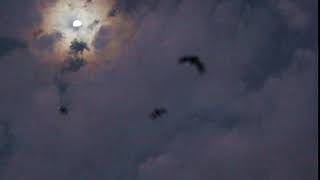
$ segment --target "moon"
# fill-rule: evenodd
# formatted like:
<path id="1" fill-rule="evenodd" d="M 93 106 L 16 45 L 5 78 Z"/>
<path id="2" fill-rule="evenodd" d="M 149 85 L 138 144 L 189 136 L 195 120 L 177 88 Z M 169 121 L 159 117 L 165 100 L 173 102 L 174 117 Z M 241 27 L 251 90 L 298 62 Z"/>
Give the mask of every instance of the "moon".
<path id="1" fill-rule="evenodd" d="M 107 61 L 116 59 L 117 56 L 122 55 L 120 51 L 124 50 L 127 44 L 131 39 L 136 31 L 136 24 L 133 18 L 125 16 L 120 13 L 115 16 L 107 16 L 113 11 L 116 6 L 116 0 L 95 0 L 88 6 L 87 1 L 71 0 L 54 0 L 55 3 L 44 3 L 44 6 L 39 6 L 39 12 L 42 14 L 40 24 L 36 27 L 35 31 L 40 29 L 42 33 L 38 36 L 32 39 L 31 48 L 34 53 L 42 58 L 38 59 L 46 59 L 59 62 L 64 60 L 64 57 L 69 55 L 70 45 L 75 39 L 86 43 L 91 50 L 86 52 L 83 57 L 91 61 L 95 61 L 102 57 Z M 58 32 L 59 38 L 55 39 L 52 45 L 52 51 L 43 51 L 38 45 L 44 38 L 44 37 L 56 35 Z"/>
<path id="2" fill-rule="evenodd" d="M 79 20 L 74 20 L 73 23 L 73 27 L 78 28 L 82 26 L 82 22 Z"/>

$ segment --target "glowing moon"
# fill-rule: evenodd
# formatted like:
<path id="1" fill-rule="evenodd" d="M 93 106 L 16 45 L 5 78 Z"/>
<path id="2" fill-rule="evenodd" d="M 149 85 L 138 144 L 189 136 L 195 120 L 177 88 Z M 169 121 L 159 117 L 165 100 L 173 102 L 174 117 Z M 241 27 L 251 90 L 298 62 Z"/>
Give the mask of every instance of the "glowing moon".
<path id="1" fill-rule="evenodd" d="M 128 43 L 134 35 L 136 26 L 135 21 L 128 16 L 125 16 L 120 13 L 115 16 L 107 16 L 116 6 L 116 0 L 96 0 L 89 4 L 87 3 L 90 1 L 68 0 L 54 0 L 39 6 L 39 10 L 42 16 L 41 21 L 36 30 L 40 29 L 42 33 L 38 36 L 33 38 L 31 44 L 31 48 L 33 52 L 41 57 L 41 59 L 46 59 L 54 61 L 58 61 L 62 60 L 69 55 L 70 45 L 74 40 L 85 42 L 92 51 L 86 51 L 83 56 L 90 61 L 94 61 L 103 57 L 107 61 L 115 59 L 119 55 L 121 51 L 126 49 Z M 42 43 L 48 37 L 54 37 L 54 41 L 51 48 L 45 51 L 37 45 Z M 55 34 L 59 34 L 59 38 L 55 38 Z"/>
<path id="2" fill-rule="evenodd" d="M 78 28 L 82 26 L 82 22 L 79 20 L 74 20 L 73 23 L 73 27 L 74 27 Z"/>

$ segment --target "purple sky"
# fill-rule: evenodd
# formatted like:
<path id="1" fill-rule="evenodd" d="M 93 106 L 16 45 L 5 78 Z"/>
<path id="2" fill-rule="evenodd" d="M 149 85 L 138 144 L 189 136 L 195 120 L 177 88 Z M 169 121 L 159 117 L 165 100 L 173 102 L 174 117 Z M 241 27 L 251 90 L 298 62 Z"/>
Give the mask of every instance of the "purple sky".
<path id="1" fill-rule="evenodd" d="M 317 179 L 318 175 L 318 36 L 318 1 L 310 0 L 165 0 L 118 0 L 116 7 L 118 13 L 135 18 L 138 25 L 136 33 L 127 50 L 107 68 L 76 73 L 75 78 L 79 80 L 70 93 L 71 107 L 69 116 L 62 116 L 57 112 L 59 96 L 52 81 L 51 65 L 38 58 L 26 47 L 25 41 L 31 29 L 41 21 L 37 0 L 2 0 L 0 7 L 0 101 L 0 180 L 7 180 L 213 180 L 288 180 Z M 196 53 L 206 65 L 207 73 L 200 77 L 191 67 L 177 65 L 178 57 Z M 148 115 L 158 105 L 168 108 L 168 115 L 157 121 L 150 120 Z M 92 82 L 81 81 L 83 75 L 89 75 Z"/>

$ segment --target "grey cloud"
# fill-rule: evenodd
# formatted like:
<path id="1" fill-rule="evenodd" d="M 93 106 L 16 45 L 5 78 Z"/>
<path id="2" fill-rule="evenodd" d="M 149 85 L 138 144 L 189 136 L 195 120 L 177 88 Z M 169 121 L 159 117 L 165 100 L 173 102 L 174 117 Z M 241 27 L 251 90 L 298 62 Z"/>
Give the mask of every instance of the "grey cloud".
<path id="1" fill-rule="evenodd" d="M 71 43 L 69 49 L 68 55 L 65 58 L 61 64 L 60 68 L 59 68 L 54 77 L 54 79 L 55 85 L 58 91 L 60 105 L 59 110 L 62 114 L 68 114 L 71 103 L 70 97 L 72 93 L 70 91 L 71 83 L 69 78 L 68 77 L 71 73 L 75 73 L 81 70 L 84 66 L 88 64 L 87 60 L 86 59 L 82 57 L 84 51 L 90 51 L 90 50 L 86 42 L 80 41 L 76 39 L 74 39 Z"/>
<path id="2" fill-rule="evenodd" d="M 41 51 L 43 51 L 52 52 L 54 47 L 55 43 L 59 41 L 63 38 L 62 34 L 59 32 L 54 32 L 54 33 L 42 35 L 42 36 L 35 40 L 34 46 Z"/>
<path id="3" fill-rule="evenodd" d="M 278 0 L 274 1 L 269 1 L 269 3 L 275 10 L 284 20 L 288 26 L 295 29 L 304 30 L 310 28 L 310 27 L 313 23 L 312 21 L 314 20 L 317 9 L 317 2 L 313 1 L 299 1 L 281 0 Z"/>
<path id="4" fill-rule="evenodd" d="M 141 6 L 143 6 L 151 8 L 157 7 L 157 6 L 159 2 L 158 0 L 138 0 L 134 1 L 126 0 L 120 0 L 116 1 L 116 6 L 120 9 L 126 13 L 130 13 L 136 11 L 138 11 Z"/>
<path id="5" fill-rule="evenodd" d="M 317 130 L 315 126 L 316 114 L 314 105 L 316 104 L 314 97 L 317 96 L 313 84 L 316 82 L 317 64 L 315 53 L 309 50 L 297 50 L 294 54 L 293 63 L 288 70 L 284 71 L 280 77 L 276 78 L 269 78 L 264 88 L 259 91 L 241 99 L 237 102 L 235 108 L 239 108 L 240 112 L 244 113 L 250 116 L 234 129 L 230 131 L 221 131 L 213 124 L 203 124 L 196 132 L 179 135 L 173 143 L 166 147 L 166 151 L 158 156 L 147 159 L 144 163 L 140 165 L 140 179 L 186 179 L 190 180 L 201 179 L 316 179 L 317 170 L 315 169 L 316 137 Z M 250 119 L 250 124 L 242 124 Z M 267 100 L 274 103 L 265 103 Z M 302 67 L 300 63 L 304 64 Z"/>
<path id="6" fill-rule="evenodd" d="M 0 117 L 9 117 L 16 134 L 17 142 L 19 146 L 0 175 L 1 180 L 32 179 L 60 180 L 79 179 L 123 179 L 128 180 L 171 179 L 175 180 L 244 179 L 315 179 L 317 173 L 316 150 L 317 134 L 317 61 L 316 40 L 310 32 L 315 31 L 316 27 L 310 24 L 307 28 L 293 28 L 270 1 L 203 1 L 185 0 L 180 2 L 160 1 L 146 12 L 139 8 L 144 6 L 144 1 L 124 1 L 131 9 L 130 13 L 143 13 L 143 18 L 135 20 L 140 22 L 134 41 L 129 43 L 125 52 L 116 60 L 113 68 L 89 73 L 84 68 L 72 74 L 80 83 L 76 87 L 58 85 L 58 90 L 72 96 L 72 109 L 67 117 L 61 117 L 57 112 L 57 106 L 60 102 L 54 84 L 50 86 L 39 86 L 32 76 L 36 70 L 46 68 L 24 54 L 13 54 L 11 64 L 0 65 L 1 81 L 9 83 L 1 87 Z M 201 77 L 187 69 L 177 65 L 178 57 L 187 54 L 198 54 L 207 66 L 207 74 Z M 157 122 L 150 121 L 148 116 L 153 107 L 165 106 L 171 114 Z M 81 77 L 85 76 L 87 72 L 95 83 L 83 82 Z M 92 64 L 88 63 L 86 67 L 90 69 Z M 18 61 L 23 57 L 26 61 Z"/>
<path id="7" fill-rule="evenodd" d="M 10 159 L 13 155 L 14 151 L 15 147 L 14 149 L 15 142 L 14 144 L 14 134 L 13 134 L 11 125 L 7 122 L 9 121 L 1 121 L 0 124 L 0 174 L 3 168 L 5 167 Z"/>
<path id="8" fill-rule="evenodd" d="M 69 50 L 69 53 L 72 55 L 76 56 L 80 54 L 83 54 L 84 51 L 90 51 L 90 50 L 86 42 L 80 41 L 76 39 L 75 39 L 71 42 Z"/>
<path id="9" fill-rule="evenodd" d="M 0 37 L 0 57 L 3 56 L 4 56 L 17 49 L 20 49 L 27 48 L 27 43 L 25 41 L 18 39 L 6 37 Z"/>
<path id="10" fill-rule="evenodd" d="M 102 27 L 101 27 L 95 38 L 94 43 L 93 41 L 93 45 L 97 50 L 105 48 L 108 44 L 110 40 L 110 34 L 112 30 L 110 27 L 104 26 Z"/>

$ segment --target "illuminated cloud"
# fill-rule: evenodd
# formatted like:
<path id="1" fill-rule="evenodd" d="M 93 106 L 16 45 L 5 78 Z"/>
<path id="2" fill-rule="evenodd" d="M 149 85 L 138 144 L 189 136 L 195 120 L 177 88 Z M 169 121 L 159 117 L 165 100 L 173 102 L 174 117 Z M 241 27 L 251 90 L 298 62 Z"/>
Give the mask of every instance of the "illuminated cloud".
<path id="1" fill-rule="evenodd" d="M 134 26 L 134 22 L 127 17 L 119 15 L 110 17 L 109 14 L 113 12 L 115 4 L 114 1 L 105 1 L 101 0 L 91 1 L 81 1 L 81 2 L 74 0 L 69 1 L 59 0 L 57 2 L 44 5 L 39 9 L 42 15 L 42 21 L 37 29 L 34 30 L 32 44 L 33 44 L 32 48 L 35 53 L 45 58 L 54 56 L 56 60 L 54 61 L 61 61 L 68 53 L 71 42 L 76 39 L 80 41 L 85 42 L 92 51 L 88 51 L 83 54 L 88 60 L 93 61 L 101 57 L 107 57 L 107 59 L 112 59 L 123 49 L 125 42 L 127 42 L 133 32 Z M 49 37 L 54 39 L 51 40 L 50 52 L 45 51 L 34 43 L 38 42 Z M 58 34 L 62 35 L 55 39 L 52 34 Z M 105 31 L 106 28 L 111 33 L 100 33 Z M 99 49 L 96 49 L 97 45 L 96 42 L 99 42 Z M 103 48 L 101 48 L 101 44 L 103 44 Z"/>

